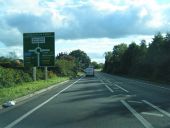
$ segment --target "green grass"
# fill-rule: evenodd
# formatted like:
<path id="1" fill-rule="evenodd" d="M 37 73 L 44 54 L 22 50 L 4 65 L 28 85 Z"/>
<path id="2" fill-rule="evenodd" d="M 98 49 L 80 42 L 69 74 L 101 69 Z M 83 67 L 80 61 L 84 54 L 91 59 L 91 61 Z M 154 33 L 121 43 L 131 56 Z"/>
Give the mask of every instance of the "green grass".
<path id="1" fill-rule="evenodd" d="M 4 102 L 9 100 L 13 100 L 19 97 L 29 94 L 42 89 L 45 88 L 49 87 L 50 86 L 64 81 L 70 79 L 67 77 L 54 77 L 46 81 L 44 80 L 40 80 L 38 81 L 25 83 L 18 85 L 7 88 L 0 88 L 0 104 L 4 103 Z"/>

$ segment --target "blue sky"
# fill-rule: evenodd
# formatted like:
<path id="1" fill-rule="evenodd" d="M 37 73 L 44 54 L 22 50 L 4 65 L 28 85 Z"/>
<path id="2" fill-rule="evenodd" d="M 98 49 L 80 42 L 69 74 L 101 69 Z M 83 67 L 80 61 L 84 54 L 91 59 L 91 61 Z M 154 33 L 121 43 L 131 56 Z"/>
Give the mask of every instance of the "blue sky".
<path id="1" fill-rule="evenodd" d="M 55 32 L 56 38 L 55 36 L 56 53 L 63 52 L 69 52 L 73 50 L 80 49 L 86 52 L 90 56 L 92 60 L 99 62 L 104 62 L 104 52 L 111 51 L 114 45 L 122 43 L 126 43 L 128 44 L 134 41 L 139 44 L 142 39 L 144 39 L 149 43 L 152 39 L 154 35 L 159 32 L 165 33 L 170 31 L 170 4 L 169 0 L 0 0 L 0 34 L 0 55 L 7 55 L 9 51 L 15 52 L 22 59 L 22 55 L 23 39 L 22 34 L 26 32 Z"/>

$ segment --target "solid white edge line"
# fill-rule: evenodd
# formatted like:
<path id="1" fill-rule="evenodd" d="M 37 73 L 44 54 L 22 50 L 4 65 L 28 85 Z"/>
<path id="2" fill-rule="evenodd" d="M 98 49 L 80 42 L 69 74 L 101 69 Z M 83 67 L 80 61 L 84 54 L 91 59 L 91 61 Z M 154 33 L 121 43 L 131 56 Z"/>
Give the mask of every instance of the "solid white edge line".
<path id="1" fill-rule="evenodd" d="M 170 88 L 167 88 L 160 85 L 156 85 L 149 83 L 138 81 L 136 80 L 132 80 L 132 82 L 140 83 L 151 86 L 163 89 L 170 90 Z M 144 85 L 140 85 L 138 86 L 142 86 Z"/>
<path id="2" fill-rule="evenodd" d="M 151 124 L 138 113 L 135 111 L 136 110 L 132 108 L 126 101 L 122 100 L 121 99 L 121 103 L 134 115 L 145 127 L 146 128 L 154 128 Z"/>
<path id="3" fill-rule="evenodd" d="M 56 94 L 51 97 L 47 100 L 40 104 L 36 107 L 26 113 L 22 116 L 12 122 L 3 128 L 11 128 L 18 124 L 20 122 L 28 116 L 32 114 L 32 113 L 40 108 L 46 104 L 57 96 L 64 91 L 76 83 L 84 77 L 82 77 L 76 81 L 65 88 Z"/>
<path id="4" fill-rule="evenodd" d="M 156 85 L 144 82 L 143 80 L 143 82 L 141 81 L 135 80 L 131 78 L 131 79 L 123 77 L 117 76 L 116 77 L 119 77 L 122 81 L 122 79 L 126 79 L 126 80 L 139 83 L 152 86 L 155 87 L 168 90 L 170 91 L 170 88 L 168 88 L 158 85 Z M 114 76 L 109 74 L 105 74 L 107 75 L 111 78 L 113 78 Z M 147 86 L 139 85 L 137 86 L 141 86 L 145 87 Z"/>
<path id="5" fill-rule="evenodd" d="M 120 86 L 114 83 L 115 86 L 119 88 L 128 93 L 130 91 L 128 91 Z"/>
<path id="6" fill-rule="evenodd" d="M 167 116 L 170 117 L 170 113 L 169 113 L 162 109 L 156 106 L 149 102 L 145 100 L 142 100 L 143 102 L 157 110 Z"/>

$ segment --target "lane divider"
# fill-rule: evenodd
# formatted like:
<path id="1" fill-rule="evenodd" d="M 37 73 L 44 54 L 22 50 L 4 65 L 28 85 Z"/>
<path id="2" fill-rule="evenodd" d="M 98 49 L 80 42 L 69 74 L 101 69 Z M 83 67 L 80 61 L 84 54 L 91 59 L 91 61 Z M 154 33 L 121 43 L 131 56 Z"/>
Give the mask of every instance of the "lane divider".
<path id="1" fill-rule="evenodd" d="M 36 107 L 26 113 L 22 116 L 15 120 L 13 122 L 3 128 L 12 128 L 13 127 L 23 120 L 37 110 L 49 102 L 60 94 L 64 91 L 69 88 L 73 85 L 77 83 L 77 82 L 83 78 L 82 76 L 81 78 L 76 81 L 65 88 L 56 94 L 51 97 L 47 100 L 40 104 Z"/>

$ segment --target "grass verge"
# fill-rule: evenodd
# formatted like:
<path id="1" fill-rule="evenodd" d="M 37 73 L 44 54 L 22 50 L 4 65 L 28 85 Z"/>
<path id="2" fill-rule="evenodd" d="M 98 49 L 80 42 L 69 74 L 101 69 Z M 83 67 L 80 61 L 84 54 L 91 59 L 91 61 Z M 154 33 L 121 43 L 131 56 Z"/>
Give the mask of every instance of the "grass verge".
<path id="1" fill-rule="evenodd" d="M 53 77 L 53 78 L 46 80 L 48 81 L 42 80 L 40 80 L 38 81 L 25 83 L 11 87 L 7 88 L 0 88 L 0 104 L 2 104 L 6 101 L 11 100 L 13 100 L 19 97 L 30 94 L 34 92 L 50 86 L 64 81 L 70 79 L 67 77 Z"/>

